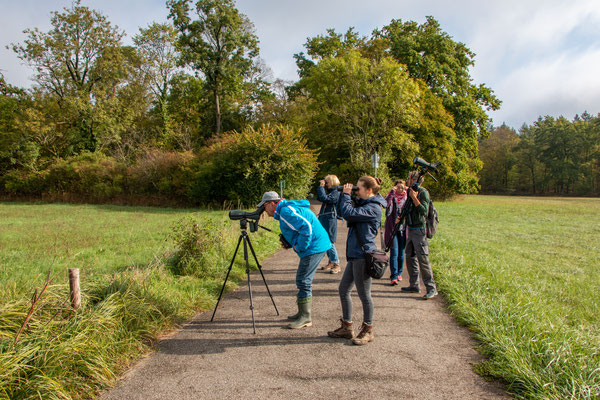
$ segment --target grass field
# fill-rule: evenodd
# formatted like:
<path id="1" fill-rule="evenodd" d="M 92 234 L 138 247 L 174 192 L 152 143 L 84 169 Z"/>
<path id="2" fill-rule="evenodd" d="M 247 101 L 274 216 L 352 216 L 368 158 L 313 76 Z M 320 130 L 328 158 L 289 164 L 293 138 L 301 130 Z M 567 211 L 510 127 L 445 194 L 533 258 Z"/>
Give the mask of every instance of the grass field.
<path id="1" fill-rule="evenodd" d="M 149 350 L 152 343 L 160 334 L 192 315 L 196 310 L 211 308 L 216 300 L 239 235 L 239 222 L 227 219 L 225 212 L 110 206 L 0 203 L 0 333 L 0 399 L 53 399 L 90 398 L 102 388 L 111 384 L 132 359 Z M 198 262 L 184 274 L 174 274 L 173 260 L 177 254 L 174 241 L 174 226 L 187 235 L 194 224 L 200 227 L 194 239 L 202 239 L 208 244 Z M 82 306 L 76 314 L 69 311 L 67 268 L 81 268 Z M 52 269 L 52 281 L 17 344 L 13 347 L 13 341 L 29 310 L 34 289 L 42 287 L 49 269 Z M 262 231 L 253 234 L 253 245 L 259 257 L 264 257 L 280 248 L 276 235 Z M 242 255 L 238 254 L 237 260 L 228 283 L 229 290 L 246 275 Z M 273 227 L 275 221 L 271 219 L 260 223 Z"/>
<path id="2" fill-rule="evenodd" d="M 529 198 L 482 196 L 467 196 L 454 201 L 436 203 L 441 219 L 437 235 L 431 242 L 431 258 L 440 290 L 449 303 L 451 310 L 461 322 L 470 327 L 481 342 L 481 351 L 489 356 L 489 361 L 477 366 L 478 372 L 504 380 L 513 394 L 520 398 L 551 399 L 600 399 L 600 200 L 576 198 Z"/>
<path id="3" fill-rule="evenodd" d="M 90 398 L 101 388 L 111 384 L 132 359 L 149 350 L 149 344 L 160 334 L 198 309 L 213 306 L 240 227 L 219 212 L 127 207 L 0 203 L 0 386 L 0 398 Z M 488 361 L 476 366 L 478 372 L 505 381 L 512 394 L 524 399 L 600 399 L 600 200 L 478 196 L 466 196 L 451 202 L 436 202 L 441 221 L 435 238 L 431 242 L 431 257 L 439 288 L 456 318 L 473 330 Z M 173 257 L 172 227 L 190 224 L 190 216 L 201 225 L 216 229 L 220 238 L 208 252 L 210 264 L 201 275 L 174 275 L 168 261 Z M 83 308 L 74 315 L 60 306 L 68 294 L 66 270 L 69 266 L 82 269 Z M 54 281 L 15 348 L 11 344 L 28 310 L 33 289 L 41 286 L 51 266 Z M 271 233 L 253 233 L 253 243 L 261 258 L 279 248 Z M 243 278 L 243 268 L 234 269 L 234 279 Z"/>

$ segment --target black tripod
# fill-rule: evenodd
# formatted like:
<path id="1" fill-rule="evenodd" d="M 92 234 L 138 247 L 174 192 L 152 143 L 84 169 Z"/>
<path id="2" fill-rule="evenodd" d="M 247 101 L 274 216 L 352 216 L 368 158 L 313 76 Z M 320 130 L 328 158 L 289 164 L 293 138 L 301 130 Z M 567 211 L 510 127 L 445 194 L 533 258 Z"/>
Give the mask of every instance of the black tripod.
<path id="1" fill-rule="evenodd" d="M 211 318 L 211 322 L 213 321 L 215 314 L 231 271 L 239 248 L 243 239 L 244 247 L 244 258 L 246 266 L 247 281 L 250 301 L 250 309 L 252 313 L 252 321 L 254 334 L 256 333 L 253 302 L 250 278 L 250 269 L 248 253 L 248 246 L 251 251 L 269 295 L 272 301 L 278 317 L 279 313 L 264 276 L 261 265 L 260 265 L 250 241 L 250 238 L 247 233 L 247 228 L 248 220 L 244 218 L 240 220 L 240 225 L 241 231 L 235 251 L 226 276 L 216 305 Z M 270 231 L 268 228 L 258 225 L 257 221 L 250 221 L 251 227 L 251 232 L 256 231 L 260 227 L 266 230 Z"/>

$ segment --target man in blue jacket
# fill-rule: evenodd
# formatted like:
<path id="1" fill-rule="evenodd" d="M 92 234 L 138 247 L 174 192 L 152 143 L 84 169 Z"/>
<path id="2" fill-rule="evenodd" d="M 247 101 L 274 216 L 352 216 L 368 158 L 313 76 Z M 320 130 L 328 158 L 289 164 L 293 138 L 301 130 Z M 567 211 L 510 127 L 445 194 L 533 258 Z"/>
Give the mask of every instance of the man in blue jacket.
<path id="1" fill-rule="evenodd" d="M 282 234 L 300 258 L 296 276 L 296 284 L 298 288 L 297 303 L 299 312 L 287 318 L 294 320 L 287 327 L 294 329 L 312 326 L 312 282 L 318 266 L 325 254 L 331 247 L 331 242 L 327 233 L 315 215 L 310 209 L 310 204 L 307 200 L 291 201 L 280 199 L 276 192 L 265 192 L 258 206 L 264 205 L 266 213 L 279 221 Z"/>

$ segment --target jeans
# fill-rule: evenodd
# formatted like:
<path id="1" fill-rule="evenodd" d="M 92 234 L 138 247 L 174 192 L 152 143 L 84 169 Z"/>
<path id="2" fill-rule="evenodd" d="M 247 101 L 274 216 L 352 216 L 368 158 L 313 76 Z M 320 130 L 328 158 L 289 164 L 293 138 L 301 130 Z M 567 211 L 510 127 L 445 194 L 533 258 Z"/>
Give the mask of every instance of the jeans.
<path id="1" fill-rule="evenodd" d="M 367 324 L 371 325 L 373 321 L 374 306 L 371 296 L 371 286 L 372 278 L 365 274 L 365 259 L 349 259 L 339 285 L 339 292 L 342 308 L 343 320 L 347 322 L 352 322 L 352 308 L 351 291 L 355 283 L 356 285 L 358 294 L 362 303 L 363 311 L 363 321 Z"/>
<path id="2" fill-rule="evenodd" d="M 339 264 L 339 259 L 336 248 L 335 247 L 335 243 L 332 243 L 332 245 L 331 249 L 326 252 L 328 259 L 330 263 Z"/>
<path id="3" fill-rule="evenodd" d="M 390 250 L 390 280 L 397 280 L 402 274 L 405 254 L 406 238 L 406 231 L 407 230 L 403 229 L 394 236 L 391 249 Z"/>
<path id="4" fill-rule="evenodd" d="M 306 256 L 301 258 L 297 271 L 296 278 L 296 283 L 298 290 L 297 298 L 308 298 L 312 296 L 312 285 L 313 279 L 319 264 L 326 253 L 322 252 Z"/>

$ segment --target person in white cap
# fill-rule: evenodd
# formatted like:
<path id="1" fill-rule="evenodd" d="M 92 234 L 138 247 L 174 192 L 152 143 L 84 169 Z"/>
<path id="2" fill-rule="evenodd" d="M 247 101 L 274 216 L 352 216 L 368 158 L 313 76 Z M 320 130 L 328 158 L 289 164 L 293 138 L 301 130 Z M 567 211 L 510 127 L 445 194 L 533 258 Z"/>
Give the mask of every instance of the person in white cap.
<path id="1" fill-rule="evenodd" d="M 264 193 L 258 207 L 265 206 L 266 213 L 279 221 L 282 234 L 300 258 L 296 276 L 296 283 L 298 290 L 297 298 L 298 312 L 287 318 L 293 320 L 287 327 L 294 329 L 312 326 L 312 282 L 318 266 L 325 254 L 331 247 L 331 242 L 327 233 L 315 215 L 310 209 L 310 203 L 306 200 L 290 201 L 280 198 L 276 192 L 271 191 Z"/>

